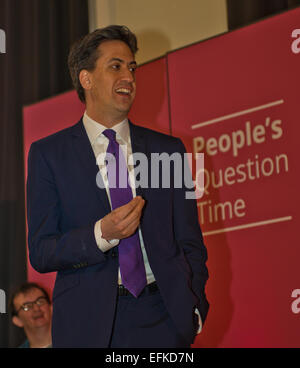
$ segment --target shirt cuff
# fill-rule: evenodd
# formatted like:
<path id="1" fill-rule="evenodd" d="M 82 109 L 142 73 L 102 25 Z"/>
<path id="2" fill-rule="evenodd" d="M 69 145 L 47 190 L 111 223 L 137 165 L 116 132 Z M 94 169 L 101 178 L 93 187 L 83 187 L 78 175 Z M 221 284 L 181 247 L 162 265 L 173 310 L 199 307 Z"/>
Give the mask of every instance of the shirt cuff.
<path id="1" fill-rule="evenodd" d="M 108 241 L 102 237 L 101 223 L 101 219 L 95 223 L 94 230 L 95 238 L 98 248 L 103 252 L 105 252 L 109 250 L 120 243 L 118 239 L 112 239 Z"/>
<path id="2" fill-rule="evenodd" d="M 198 316 L 198 322 L 199 326 L 197 332 L 198 335 L 201 331 L 202 329 L 202 321 L 199 310 L 196 308 L 195 307 L 195 312 Z"/>

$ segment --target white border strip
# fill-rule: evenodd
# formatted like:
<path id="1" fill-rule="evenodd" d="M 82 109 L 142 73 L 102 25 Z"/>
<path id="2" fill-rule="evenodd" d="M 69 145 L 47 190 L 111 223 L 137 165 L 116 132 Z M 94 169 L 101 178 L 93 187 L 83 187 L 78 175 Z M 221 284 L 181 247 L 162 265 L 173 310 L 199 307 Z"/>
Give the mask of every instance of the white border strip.
<path id="1" fill-rule="evenodd" d="M 204 126 L 210 125 L 221 121 L 227 120 L 232 118 L 250 113 L 261 110 L 265 109 L 284 103 L 283 99 L 275 101 L 262 105 L 258 106 L 248 109 L 240 111 L 227 115 L 210 120 L 200 123 L 191 126 L 192 131 L 193 130 Z"/>
<path id="2" fill-rule="evenodd" d="M 292 216 L 287 216 L 285 217 L 277 218 L 263 221 L 250 223 L 242 225 L 231 227 L 220 229 L 215 230 L 206 232 L 203 233 L 203 236 L 213 235 L 216 234 L 233 231 L 249 228 L 267 225 L 280 222 L 292 220 Z"/>

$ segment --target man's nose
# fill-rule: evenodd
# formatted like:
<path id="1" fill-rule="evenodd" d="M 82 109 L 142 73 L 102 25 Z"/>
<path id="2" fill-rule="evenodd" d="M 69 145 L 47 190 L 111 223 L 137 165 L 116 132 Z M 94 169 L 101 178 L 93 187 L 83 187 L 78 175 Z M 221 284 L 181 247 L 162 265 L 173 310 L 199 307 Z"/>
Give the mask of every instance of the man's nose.
<path id="1" fill-rule="evenodd" d="M 128 68 L 124 68 L 122 75 L 122 80 L 129 82 L 127 83 L 131 83 L 135 82 L 135 77 L 134 72 L 130 71 Z"/>

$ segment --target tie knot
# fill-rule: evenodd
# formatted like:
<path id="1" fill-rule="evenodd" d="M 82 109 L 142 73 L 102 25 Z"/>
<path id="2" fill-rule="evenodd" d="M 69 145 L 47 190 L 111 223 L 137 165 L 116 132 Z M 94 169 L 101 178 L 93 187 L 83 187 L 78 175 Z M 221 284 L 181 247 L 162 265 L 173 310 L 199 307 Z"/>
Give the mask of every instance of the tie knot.
<path id="1" fill-rule="evenodd" d="M 110 129 L 107 129 L 103 131 L 103 134 L 111 141 L 116 141 L 116 132 L 114 130 Z"/>

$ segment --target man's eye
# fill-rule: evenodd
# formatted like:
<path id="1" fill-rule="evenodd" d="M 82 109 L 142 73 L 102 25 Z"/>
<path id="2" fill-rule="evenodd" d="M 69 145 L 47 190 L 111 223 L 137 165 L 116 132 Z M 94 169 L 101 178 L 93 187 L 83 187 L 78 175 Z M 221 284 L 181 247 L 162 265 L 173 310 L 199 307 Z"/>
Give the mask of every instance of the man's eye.
<path id="1" fill-rule="evenodd" d="M 29 303 L 31 302 L 24 304 L 22 307 L 24 311 L 28 311 L 28 310 L 32 309 L 33 305 L 33 303 Z"/>
<path id="2" fill-rule="evenodd" d="M 136 66 L 133 66 L 129 68 L 130 72 L 136 73 L 135 72 L 137 68 Z"/>
<path id="3" fill-rule="evenodd" d="M 118 70 L 120 69 L 120 65 L 118 64 L 113 64 L 112 67 L 113 69 Z"/>

